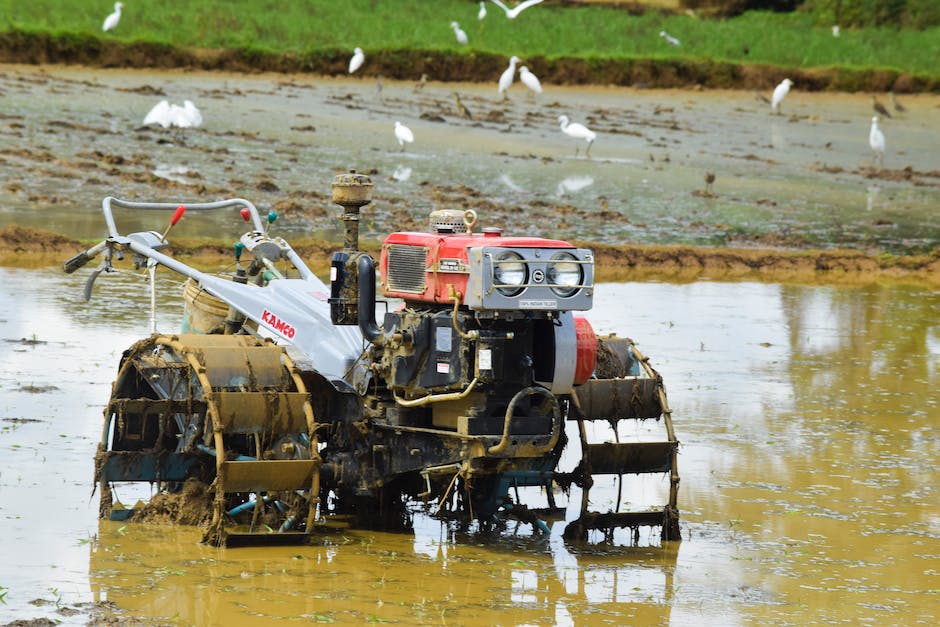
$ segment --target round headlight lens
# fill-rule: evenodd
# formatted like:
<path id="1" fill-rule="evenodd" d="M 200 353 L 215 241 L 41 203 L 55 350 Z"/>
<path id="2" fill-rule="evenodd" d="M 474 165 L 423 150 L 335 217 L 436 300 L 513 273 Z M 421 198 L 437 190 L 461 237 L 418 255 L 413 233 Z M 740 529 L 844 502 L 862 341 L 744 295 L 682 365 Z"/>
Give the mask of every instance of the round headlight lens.
<path id="1" fill-rule="evenodd" d="M 497 285 L 504 286 L 497 288 L 499 292 L 505 296 L 514 296 L 522 292 L 522 287 L 511 287 L 525 285 L 527 278 L 527 267 L 522 258 L 518 253 L 507 251 L 497 255 L 494 260 L 494 277 Z"/>
<path id="2" fill-rule="evenodd" d="M 562 297 L 570 297 L 578 291 L 583 279 L 583 274 L 581 265 L 573 254 L 568 252 L 561 252 L 553 255 L 549 264 L 547 274 L 548 283 L 556 294 Z"/>

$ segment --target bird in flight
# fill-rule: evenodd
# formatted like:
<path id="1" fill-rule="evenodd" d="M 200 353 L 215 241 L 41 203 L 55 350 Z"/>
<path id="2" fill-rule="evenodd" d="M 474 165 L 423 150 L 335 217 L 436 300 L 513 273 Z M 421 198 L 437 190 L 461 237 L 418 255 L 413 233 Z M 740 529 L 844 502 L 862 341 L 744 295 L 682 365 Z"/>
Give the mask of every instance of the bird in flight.
<path id="1" fill-rule="evenodd" d="M 541 3 L 544 0 L 526 0 L 520 3 L 510 10 L 504 3 L 499 0 L 493 0 L 491 1 L 504 11 L 508 19 L 514 19 L 524 10 L 530 7 Z"/>
<path id="2" fill-rule="evenodd" d="M 774 90 L 771 100 L 771 107 L 773 112 L 779 114 L 780 110 L 780 105 L 790 90 L 793 83 L 790 78 L 785 78 Z"/>
<path id="3" fill-rule="evenodd" d="M 583 125 L 578 123 L 569 123 L 569 118 L 565 115 L 561 115 L 558 119 L 560 123 L 560 127 L 563 132 L 570 137 L 580 140 L 585 140 L 587 143 L 586 156 L 590 157 L 590 149 L 596 137 L 596 134 Z M 577 144 L 575 156 L 579 153 Z"/>
<path id="4" fill-rule="evenodd" d="M 105 18 L 102 27 L 102 31 L 108 31 L 113 29 L 117 26 L 121 16 L 121 11 L 124 5 L 120 2 L 116 2 L 114 5 L 114 11 Z"/>

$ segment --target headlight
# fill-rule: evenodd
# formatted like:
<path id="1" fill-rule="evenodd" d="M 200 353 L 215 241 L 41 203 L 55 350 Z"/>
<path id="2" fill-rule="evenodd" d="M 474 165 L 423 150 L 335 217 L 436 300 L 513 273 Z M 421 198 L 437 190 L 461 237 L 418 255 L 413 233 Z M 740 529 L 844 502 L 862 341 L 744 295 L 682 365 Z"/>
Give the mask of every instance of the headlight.
<path id="1" fill-rule="evenodd" d="M 561 252 L 553 255 L 548 266 L 547 274 L 548 284 L 552 286 L 552 290 L 560 297 L 570 297 L 578 291 L 583 279 L 583 274 L 581 266 L 573 254 L 566 252 Z"/>
<path id="2" fill-rule="evenodd" d="M 493 268 L 495 282 L 499 286 L 524 286 L 527 280 L 527 267 L 520 255 L 514 252 L 508 251 L 496 255 Z M 505 296 L 514 296 L 522 292 L 522 287 L 497 287 L 498 291 Z"/>

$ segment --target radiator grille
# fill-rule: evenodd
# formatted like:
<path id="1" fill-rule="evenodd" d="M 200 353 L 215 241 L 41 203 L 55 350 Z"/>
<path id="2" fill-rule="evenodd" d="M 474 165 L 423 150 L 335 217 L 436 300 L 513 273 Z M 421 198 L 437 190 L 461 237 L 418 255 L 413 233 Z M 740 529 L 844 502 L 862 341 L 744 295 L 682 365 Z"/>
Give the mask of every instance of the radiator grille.
<path id="1" fill-rule="evenodd" d="M 390 244 L 387 250 L 388 258 L 387 289 L 391 291 L 421 294 L 426 290 L 425 271 L 427 247 L 421 246 Z"/>

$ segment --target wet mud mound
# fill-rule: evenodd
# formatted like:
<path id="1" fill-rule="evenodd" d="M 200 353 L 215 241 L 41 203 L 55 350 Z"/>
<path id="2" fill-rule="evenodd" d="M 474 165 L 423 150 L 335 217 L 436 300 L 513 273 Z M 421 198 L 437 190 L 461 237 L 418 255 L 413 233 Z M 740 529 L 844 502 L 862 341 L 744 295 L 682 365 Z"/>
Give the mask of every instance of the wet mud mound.
<path id="1" fill-rule="evenodd" d="M 574 242 L 594 250 L 597 281 L 655 280 L 685 281 L 704 280 L 752 280 L 819 283 L 862 283 L 884 280 L 912 281 L 929 285 L 940 285 L 940 249 L 924 255 L 869 254 L 861 251 L 843 250 L 784 250 L 743 246 L 739 248 L 712 248 L 688 246 L 614 245 L 591 242 Z M 72 255 L 87 248 L 90 244 L 47 231 L 11 225 L 0 229 L 0 265 L 16 267 L 38 267 L 58 265 Z M 170 243 L 170 254 L 200 268 L 209 270 L 228 260 L 231 254 L 227 242 L 181 239 Z M 316 273 L 326 274 L 331 253 L 341 245 L 323 240 L 299 239 L 291 244 Z M 362 242 L 365 251 L 377 256 L 380 247 L 378 242 Z"/>
<path id="2" fill-rule="evenodd" d="M 209 486 L 198 479 L 191 478 L 186 480 L 180 491 L 175 493 L 161 492 L 153 496 L 147 504 L 134 514 L 134 521 L 164 524 L 178 524 L 196 526 L 204 526 L 211 520 L 213 495 L 209 490 Z"/>

